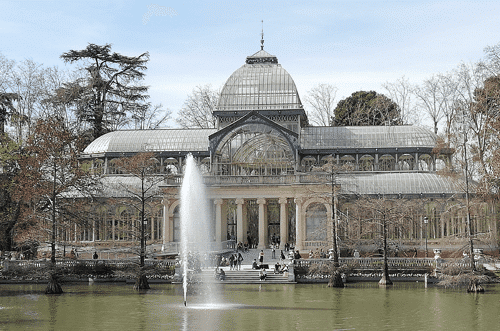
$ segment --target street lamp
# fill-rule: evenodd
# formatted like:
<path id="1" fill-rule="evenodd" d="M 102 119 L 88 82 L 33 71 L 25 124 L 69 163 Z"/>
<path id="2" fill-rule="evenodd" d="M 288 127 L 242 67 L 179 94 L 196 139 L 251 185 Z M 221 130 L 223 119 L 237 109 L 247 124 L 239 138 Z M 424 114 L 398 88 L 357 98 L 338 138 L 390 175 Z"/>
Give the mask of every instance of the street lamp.
<path id="1" fill-rule="evenodd" d="M 427 233 L 428 227 L 428 218 L 426 215 L 423 219 L 424 222 L 426 226 L 424 227 L 426 227 L 425 236 L 425 256 L 427 259 L 428 255 L 428 250 L 427 243 L 428 231 Z"/>

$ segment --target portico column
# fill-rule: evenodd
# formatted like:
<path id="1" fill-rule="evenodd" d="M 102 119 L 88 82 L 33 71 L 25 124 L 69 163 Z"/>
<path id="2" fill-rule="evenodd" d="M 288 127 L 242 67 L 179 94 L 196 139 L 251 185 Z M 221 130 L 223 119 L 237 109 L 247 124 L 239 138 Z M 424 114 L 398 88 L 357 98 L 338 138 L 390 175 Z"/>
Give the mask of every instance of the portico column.
<path id="1" fill-rule="evenodd" d="M 163 210 L 163 217 L 162 232 L 163 230 L 162 237 L 162 244 L 163 246 L 164 245 L 170 241 L 170 226 L 169 213 L 168 200 L 162 200 Z M 162 246 L 162 250 L 163 249 L 165 248 Z"/>
<path id="2" fill-rule="evenodd" d="M 288 226 L 287 222 L 288 218 L 287 211 L 287 198 L 282 198 L 278 199 L 280 206 L 280 249 L 284 249 L 285 244 L 288 240 Z"/>
<path id="3" fill-rule="evenodd" d="M 154 215 L 151 215 L 151 217 L 149 221 L 150 221 L 151 227 L 151 240 L 154 241 L 155 239 L 155 219 Z"/>
<path id="4" fill-rule="evenodd" d="M 222 206 L 223 200 L 221 199 L 215 199 L 214 202 L 216 208 L 215 213 L 215 241 L 219 244 L 222 240 Z"/>
<path id="5" fill-rule="evenodd" d="M 239 198 L 234 201 L 237 205 L 237 236 L 236 241 L 239 242 L 244 242 L 245 238 L 244 236 L 245 236 L 243 224 L 243 209 L 244 199 Z"/>
<path id="6" fill-rule="evenodd" d="M 258 248 L 261 249 L 265 249 L 266 247 L 266 233 L 267 228 L 265 220 L 265 208 L 266 200 L 262 198 L 258 198 L 257 202 L 259 206 L 259 241 Z"/>
<path id="7" fill-rule="evenodd" d="M 295 248 L 299 250 L 299 251 L 303 251 L 303 243 L 305 236 L 304 229 L 305 225 L 303 220 L 302 209 L 303 198 L 300 197 L 295 199 L 296 207 L 296 239 Z"/>

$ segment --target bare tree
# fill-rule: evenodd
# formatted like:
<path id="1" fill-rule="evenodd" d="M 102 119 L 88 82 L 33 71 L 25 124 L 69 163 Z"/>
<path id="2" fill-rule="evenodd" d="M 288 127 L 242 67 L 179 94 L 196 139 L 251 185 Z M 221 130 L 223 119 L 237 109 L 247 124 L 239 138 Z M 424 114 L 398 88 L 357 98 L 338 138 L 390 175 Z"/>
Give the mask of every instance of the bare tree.
<path id="1" fill-rule="evenodd" d="M 310 90 L 309 90 L 305 100 L 308 105 L 310 106 L 310 110 L 308 112 L 309 121 L 315 125 L 322 126 L 331 126 L 333 123 L 335 105 L 335 101 L 336 95 L 338 89 L 334 85 L 326 84 L 322 83 L 315 86 Z"/>
<path id="2" fill-rule="evenodd" d="M 134 129 L 144 130 L 147 129 L 157 129 L 163 126 L 171 117 L 172 111 L 168 109 L 163 109 L 162 103 L 154 106 L 148 105 L 148 108 L 141 107 L 131 110 L 133 125 Z"/>
<path id="3" fill-rule="evenodd" d="M 489 102 L 484 102 L 489 94 L 494 93 L 495 85 L 493 80 L 487 87 L 488 93 L 484 88 L 488 73 L 482 66 L 475 64 L 465 64 L 463 62 L 455 72 L 456 80 L 458 86 L 457 91 L 458 95 L 455 105 L 457 114 L 454 125 L 455 127 L 460 126 L 463 121 L 467 121 L 468 125 L 466 127 L 468 140 L 467 143 L 470 149 L 470 157 L 475 159 L 471 160 L 469 170 L 471 175 L 482 173 L 484 174 L 488 173 L 488 150 L 491 145 L 493 137 L 488 127 L 488 123 L 496 117 L 495 113 L 491 108 Z M 462 138 L 463 132 L 463 128 L 451 135 L 452 147 L 456 148 L 458 152 L 456 155 L 460 155 L 460 151 L 464 148 Z M 460 157 L 457 161 L 462 162 Z"/>
<path id="4" fill-rule="evenodd" d="M 368 230 L 377 232 L 380 239 L 383 253 L 383 276 L 379 283 L 381 285 L 392 285 L 389 275 L 388 266 L 388 239 L 390 231 L 397 231 L 398 228 L 402 228 L 407 224 L 411 224 L 410 221 L 413 215 L 413 207 L 409 201 L 404 199 L 392 199 L 384 196 L 374 197 L 365 196 L 356 201 L 355 207 L 351 210 L 364 225 Z"/>
<path id="5" fill-rule="evenodd" d="M 52 271 L 50 280 L 46 290 L 46 294 L 62 293 L 56 272 L 56 240 L 57 224 L 60 219 L 82 219 L 78 203 L 67 197 L 76 197 L 80 198 L 91 197 L 93 192 L 97 191 L 97 185 L 96 178 L 91 175 L 89 168 L 84 166 L 78 158 L 80 151 L 77 146 L 81 146 L 78 142 L 81 138 L 74 134 L 65 126 L 64 122 L 56 118 L 38 121 L 32 134 L 27 141 L 25 150 L 19 161 L 19 172 L 15 179 L 18 188 L 15 192 L 14 196 L 16 200 L 23 201 L 27 207 L 23 208 L 25 218 L 32 219 L 39 224 L 51 224 L 50 234 L 51 252 L 51 265 Z"/>
<path id="6" fill-rule="evenodd" d="M 182 128 L 215 128 L 216 122 L 213 112 L 217 106 L 220 94 L 219 91 L 212 89 L 211 85 L 207 85 L 203 86 L 199 85 L 194 88 L 192 92 L 188 97 L 178 114 L 176 121 Z"/>
<path id="7" fill-rule="evenodd" d="M 413 88 L 406 77 L 404 76 L 397 80 L 393 83 L 387 82 L 381 86 L 387 91 L 387 93 L 389 98 L 395 102 L 400 108 L 401 112 L 400 116 L 403 124 L 419 124 L 420 120 L 419 116 L 415 102 L 412 97 L 414 97 L 413 92 Z"/>
<path id="8" fill-rule="evenodd" d="M 500 43 L 497 44 L 493 46 L 486 46 L 484 50 L 486 59 L 480 63 L 488 73 L 488 76 L 496 76 L 500 74 Z"/>
<path id="9" fill-rule="evenodd" d="M 419 106 L 426 114 L 431 120 L 433 124 L 434 133 L 438 134 L 438 127 L 440 123 L 444 116 L 444 111 L 445 103 L 442 97 L 440 87 L 441 89 L 441 78 L 437 75 L 433 75 L 432 77 L 424 81 L 421 86 L 415 87 L 414 92 L 417 98 L 417 102 Z"/>
<path id="10" fill-rule="evenodd" d="M 140 267 L 134 288 L 137 289 L 148 289 L 149 286 L 144 269 L 146 252 L 146 240 L 145 233 L 147 220 L 152 218 L 151 214 L 154 209 L 152 203 L 162 194 L 158 184 L 164 181 L 165 176 L 159 175 L 157 170 L 159 166 L 158 161 L 155 157 L 154 153 L 148 152 L 135 154 L 134 156 L 120 158 L 115 161 L 116 166 L 131 177 L 131 180 L 116 183 L 116 188 L 128 195 L 129 199 L 128 204 L 135 209 L 139 216 L 140 260 L 139 267 Z"/>

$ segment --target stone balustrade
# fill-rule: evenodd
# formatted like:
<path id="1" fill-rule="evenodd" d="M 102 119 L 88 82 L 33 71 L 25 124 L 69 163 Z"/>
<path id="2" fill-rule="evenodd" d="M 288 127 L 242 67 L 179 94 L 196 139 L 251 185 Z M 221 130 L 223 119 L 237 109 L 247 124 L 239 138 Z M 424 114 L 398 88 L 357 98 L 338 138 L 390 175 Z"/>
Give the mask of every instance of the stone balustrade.
<path id="1" fill-rule="evenodd" d="M 331 175 L 327 174 L 296 174 L 294 175 L 270 175 L 252 176 L 248 175 L 214 176 L 204 176 L 203 179 L 206 186 L 215 185 L 219 186 L 222 185 L 238 185 L 279 184 L 287 185 L 295 183 L 323 183 L 331 181 Z M 176 175 L 170 177 L 165 180 L 165 184 L 168 186 L 180 186 L 182 183 L 182 175 Z"/>
<path id="2" fill-rule="evenodd" d="M 103 264 L 120 268 L 124 268 L 129 266 L 138 264 L 140 259 L 136 258 L 137 259 L 117 260 L 101 260 L 97 259 L 87 260 L 80 259 L 78 260 L 71 260 L 67 259 L 63 260 L 56 260 L 56 266 L 69 268 L 74 267 L 77 265 L 84 265 L 88 267 L 93 267 L 99 264 Z M 10 268 L 24 269 L 50 267 L 50 260 L 5 260 L 2 264 L 4 269 L 7 270 Z M 175 267 L 175 260 L 145 260 L 145 266 L 156 266 L 160 268 L 164 268 Z"/>

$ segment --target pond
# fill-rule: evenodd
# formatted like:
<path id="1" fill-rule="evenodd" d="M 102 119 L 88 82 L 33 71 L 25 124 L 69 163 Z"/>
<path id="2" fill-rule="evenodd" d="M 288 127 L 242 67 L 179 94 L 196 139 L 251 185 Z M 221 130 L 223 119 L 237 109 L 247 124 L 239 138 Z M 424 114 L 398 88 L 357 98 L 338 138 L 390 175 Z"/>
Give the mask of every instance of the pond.
<path id="1" fill-rule="evenodd" d="M 222 285 L 219 289 L 220 304 L 204 304 L 202 296 L 191 295 L 185 308 L 181 285 L 161 284 L 152 284 L 152 289 L 142 293 L 135 292 L 129 284 L 64 284 L 65 294 L 48 296 L 43 293 L 45 285 L 0 285 L 0 330 L 214 330 L 422 330 L 426 329 L 469 330 L 495 330 L 500 326 L 500 285 L 487 286 L 484 294 L 468 294 L 463 290 L 448 290 L 432 287 L 426 288 L 420 283 L 398 283 L 390 289 L 379 288 L 375 282 L 351 285 L 343 289 L 326 288 L 324 284 L 273 285 L 269 284 L 245 285 Z"/>

